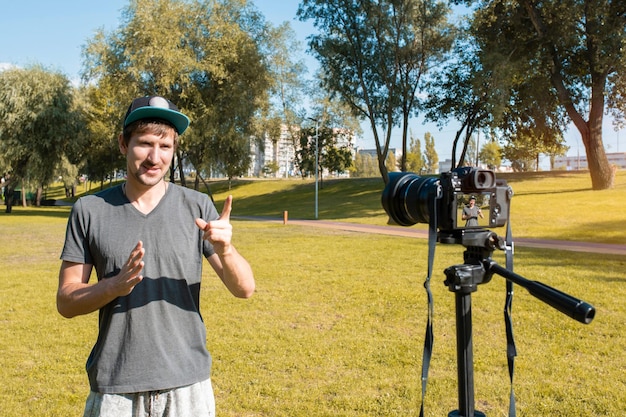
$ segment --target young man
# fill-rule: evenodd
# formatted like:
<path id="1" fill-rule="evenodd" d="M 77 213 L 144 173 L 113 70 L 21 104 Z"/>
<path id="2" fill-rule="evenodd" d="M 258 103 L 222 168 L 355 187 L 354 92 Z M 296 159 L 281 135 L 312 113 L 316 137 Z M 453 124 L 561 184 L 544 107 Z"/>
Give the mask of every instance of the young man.
<path id="1" fill-rule="evenodd" d="M 479 226 L 478 217 L 484 218 L 480 207 L 476 206 L 476 198 L 472 195 L 469 200 L 469 205 L 464 206 L 462 213 L 462 219 L 466 221 L 465 227 L 475 227 Z"/>
<path id="2" fill-rule="evenodd" d="M 199 307 L 203 255 L 235 297 L 248 298 L 254 293 L 255 283 L 251 268 L 231 243 L 232 229 L 229 221 L 232 199 L 228 197 L 220 216 L 206 195 L 168 182 L 164 180 L 172 161 L 180 134 L 189 126 L 189 120 L 174 104 L 162 97 L 143 97 L 134 100 L 127 111 L 118 141 L 120 150 L 127 160 L 127 181 L 123 184 L 80 199 L 75 204 L 69 218 L 59 277 L 57 308 L 67 318 L 99 311 L 99 335 L 86 364 L 91 391 L 86 404 L 84 416 L 195 416 L 215 416 L 215 407 L 210 379 L 211 357 L 206 348 L 206 332 Z M 96 271 L 98 283 L 88 284 L 93 267 Z"/>

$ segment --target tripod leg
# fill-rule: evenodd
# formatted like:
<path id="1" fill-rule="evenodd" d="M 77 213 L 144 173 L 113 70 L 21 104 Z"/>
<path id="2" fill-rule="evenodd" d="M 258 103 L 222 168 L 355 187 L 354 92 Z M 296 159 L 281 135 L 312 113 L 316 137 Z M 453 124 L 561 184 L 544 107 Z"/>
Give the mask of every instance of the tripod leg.
<path id="1" fill-rule="evenodd" d="M 473 359 L 472 321 L 471 306 L 471 293 L 460 291 L 455 293 L 456 313 L 457 353 L 458 395 L 459 409 L 449 413 L 449 417 L 484 417 L 484 414 L 474 409 L 474 382 Z"/>

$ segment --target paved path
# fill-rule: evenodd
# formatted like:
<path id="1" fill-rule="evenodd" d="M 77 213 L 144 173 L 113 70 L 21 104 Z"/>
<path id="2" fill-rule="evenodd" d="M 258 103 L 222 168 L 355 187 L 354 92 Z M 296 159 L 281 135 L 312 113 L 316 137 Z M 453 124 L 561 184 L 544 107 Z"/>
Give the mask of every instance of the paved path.
<path id="1" fill-rule="evenodd" d="M 371 225 L 323 220 L 290 220 L 287 221 L 287 225 L 296 225 L 326 228 L 358 232 L 383 234 L 408 237 L 423 238 L 428 238 L 428 234 L 427 230 L 408 227 Z M 564 250 L 580 252 L 626 255 L 626 245 L 610 244 L 555 240 L 548 240 L 524 238 L 514 238 L 515 246 L 524 247 L 543 248 Z M 262 221 L 268 221 L 280 223 L 284 223 L 284 220 L 256 217 L 238 217 L 242 219 Z"/>

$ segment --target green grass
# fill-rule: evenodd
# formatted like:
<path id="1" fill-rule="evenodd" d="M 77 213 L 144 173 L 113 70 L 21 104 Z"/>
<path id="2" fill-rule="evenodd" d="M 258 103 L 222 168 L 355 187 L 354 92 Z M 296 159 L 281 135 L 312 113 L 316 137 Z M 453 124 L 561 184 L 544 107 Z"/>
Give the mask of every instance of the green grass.
<path id="1" fill-rule="evenodd" d="M 422 284 L 425 276 L 427 247 L 426 240 L 347 232 L 266 222 L 234 220 L 235 243 L 254 267 L 258 292 L 249 301 L 234 299 L 206 267 L 201 304 L 209 335 L 208 345 L 214 357 L 213 380 L 219 416 L 415 416 L 419 415 L 421 358 L 427 305 Z M 585 326 L 555 311 L 517 286 L 513 308 L 518 353 L 515 382 L 518 415 L 539 416 L 620 416 L 626 403 L 626 372 L 623 355 L 626 338 L 626 260 L 619 256 L 521 248 L 516 252 L 516 272 L 581 298 L 597 307 L 596 319 Z M 57 314 L 54 303 L 59 260 L 68 208 L 15 208 L 11 216 L 0 211 L 0 224 L 4 245 L 0 246 L 0 378 L 4 383 L 0 395 L 0 416 L 73 416 L 81 414 L 88 388 L 84 364 L 97 332 L 97 314 L 68 320 Z M 616 242 L 623 242 L 624 173 L 619 172 L 617 190 L 598 192 L 583 190 L 588 179 L 582 174 L 562 174 L 558 179 L 513 177 L 509 181 L 516 192 L 515 207 L 534 207 L 545 226 L 514 218 L 515 229 L 532 237 L 558 234 L 558 238 L 586 236 L 580 233 L 570 234 L 546 213 L 560 213 L 572 203 L 594 204 L 589 216 L 576 216 L 575 228 L 589 232 L 585 240 L 604 241 L 604 231 L 596 226 L 615 218 Z M 509 389 L 503 319 L 504 279 L 495 277 L 473 295 L 476 407 L 490 416 L 506 416 Z M 426 400 L 426 416 L 443 416 L 457 407 L 454 295 L 442 284 L 444 267 L 462 262 L 462 246 L 439 245 L 432 286 L 435 300 L 435 345 Z M 234 214 L 281 217 L 286 208 L 292 217 L 312 218 L 312 184 L 299 181 L 242 181 L 229 191 L 223 182 L 211 185 L 219 207 L 228 191 L 235 196 Z M 385 224 L 385 216 L 377 206 L 381 185 L 372 180 L 326 182 L 320 194 L 320 218 Z M 606 213 L 606 207 L 621 207 L 616 214 Z M 494 254 L 496 260 L 503 264 L 502 253 Z"/>
<path id="2" fill-rule="evenodd" d="M 580 172 L 572 173 L 562 172 L 511 174 L 498 174 L 498 178 L 506 179 L 514 192 L 510 216 L 514 237 L 536 238 L 626 244 L 626 170 L 617 171 L 616 186 L 612 190 L 591 191 L 588 173 Z M 228 190 L 226 182 L 214 182 L 210 187 L 217 201 L 222 201 L 229 192 L 234 196 L 233 215 L 282 218 L 284 211 L 288 211 L 289 218 L 313 219 L 314 215 L 314 183 L 309 180 L 244 180 L 234 182 L 232 189 Z M 379 177 L 370 179 L 326 180 L 320 188 L 318 199 L 320 219 L 383 225 L 387 224 L 388 218 L 381 206 L 380 199 L 383 183 Z M 428 225 L 418 224 L 413 227 L 426 229 Z M 503 235 L 505 230 L 496 230 Z"/>

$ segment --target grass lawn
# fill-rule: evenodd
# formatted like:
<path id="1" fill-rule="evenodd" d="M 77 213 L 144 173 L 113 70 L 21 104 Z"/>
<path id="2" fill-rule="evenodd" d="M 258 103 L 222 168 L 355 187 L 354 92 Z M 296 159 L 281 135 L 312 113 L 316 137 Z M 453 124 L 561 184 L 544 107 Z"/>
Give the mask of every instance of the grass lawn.
<path id="1" fill-rule="evenodd" d="M 426 271 L 426 240 L 234 219 L 236 245 L 254 267 L 258 293 L 246 302 L 232 297 L 206 266 L 201 305 L 208 331 L 208 345 L 214 357 L 213 380 L 219 416 L 415 416 L 419 415 L 421 358 L 427 305 L 422 285 Z M 626 402 L 626 365 L 623 347 L 626 343 L 626 260 L 619 256 L 521 248 L 516 251 L 515 272 L 542 282 L 593 304 L 597 311 L 594 321 L 586 326 L 566 317 L 517 287 L 513 306 L 514 326 L 518 352 L 514 385 L 519 416 L 621 416 Z M 11 215 L 0 212 L 0 229 L 5 244 L 0 247 L 0 378 L 4 383 L 0 395 L 0 416 L 80 416 L 89 387 L 83 366 L 97 334 L 97 314 L 66 320 L 57 314 L 54 302 L 61 247 L 69 208 L 15 208 Z M 624 228 L 624 172 L 620 172 L 615 190 L 596 192 L 589 190 L 587 173 L 513 177 L 508 180 L 515 191 L 512 219 L 516 236 L 626 243 Z M 474 352 L 476 408 L 490 416 L 506 416 L 509 387 L 502 311 L 505 297 L 504 279 L 496 277 L 473 294 Z M 443 268 L 462 262 L 462 246 L 438 245 L 432 286 L 435 302 L 435 344 L 426 400 L 426 416 L 442 416 L 457 408 L 456 357 L 454 295 L 443 284 Z M 286 209 L 292 217 L 311 218 L 313 213 L 312 183 L 300 181 L 238 181 L 230 191 L 223 182 L 211 184 L 218 207 L 229 192 L 235 196 L 234 215 L 261 215 L 279 218 Z M 379 205 L 381 182 L 374 180 L 327 181 L 320 193 L 320 218 L 385 224 L 386 218 Z M 494 259 L 504 265 L 501 252 Z"/>
<path id="2" fill-rule="evenodd" d="M 591 191 L 589 173 L 557 171 L 548 173 L 498 174 L 498 178 L 506 179 L 515 193 L 511 203 L 511 220 L 514 236 L 518 237 L 597 242 L 602 243 L 626 244 L 626 170 L 617 171 L 615 187 L 611 190 Z M 230 190 L 223 181 L 210 184 L 216 201 L 221 201 L 230 193 L 234 198 L 233 215 L 260 216 L 282 218 L 284 210 L 289 212 L 289 218 L 313 219 L 314 215 L 314 183 L 309 180 L 243 180 L 234 182 Z M 345 180 L 325 180 L 320 188 L 318 198 L 320 219 L 384 225 L 389 220 L 381 206 L 380 199 L 383 183 L 380 178 Z M 427 224 L 418 224 L 412 227 L 427 229 Z M 504 230 L 496 231 L 504 236 Z"/>

